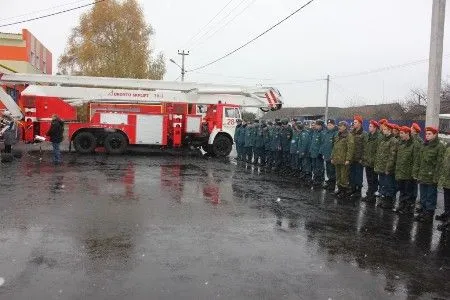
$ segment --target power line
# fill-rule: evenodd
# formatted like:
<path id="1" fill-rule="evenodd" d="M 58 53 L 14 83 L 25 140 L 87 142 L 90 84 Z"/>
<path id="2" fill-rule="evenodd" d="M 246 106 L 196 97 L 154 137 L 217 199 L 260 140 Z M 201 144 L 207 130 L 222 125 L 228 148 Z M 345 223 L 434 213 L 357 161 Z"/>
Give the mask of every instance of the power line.
<path id="1" fill-rule="evenodd" d="M 235 1 L 233 0 L 229 0 L 226 5 L 219 10 L 204 26 L 200 28 L 200 30 L 188 40 L 185 44 L 185 46 L 189 45 L 189 43 L 197 37 L 202 31 L 204 29 L 213 21 L 220 15 L 220 13 L 226 9 L 232 1 Z M 187 47 L 182 47 L 185 48 Z"/>
<path id="2" fill-rule="evenodd" d="M 227 26 L 246 10 L 255 2 L 255 0 L 251 0 L 244 8 L 227 22 L 225 23 L 214 31 L 213 32 L 214 28 L 210 28 L 212 29 L 206 31 L 199 39 L 200 43 L 199 43 L 195 46 L 192 48 L 196 48 L 200 45 L 203 44 L 211 38 L 218 32 Z M 234 7 L 231 11 L 220 20 L 217 25 L 220 25 L 221 22 L 226 20 L 229 16 L 243 4 L 246 0 L 241 0 L 238 5 Z M 201 40 L 201 39 L 206 36 L 208 37 L 202 41 Z M 212 34 L 208 36 L 207 36 L 207 35 L 212 32 Z"/>
<path id="3" fill-rule="evenodd" d="M 57 15 L 72 11 L 80 9 L 86 7 L 91 6 L 105 1 L 107 0 L 97 0 L 97 1 L 87 4 L 64 10 L 49 14 L 37 17 L 24 20 L 10 23 L 6 24 L 0 25 L 0 27 L 4 27 L 14 25 L 23 23 L 27 22 L 41 19 Z"/>
<path id="4" fill-rule="evenodd" d="M 270 78 L 262 78 L 252 77 L 238 76 L 226 75 L 222 74 L 205 72 L 192 71 L 190 72 L 202 75 L 216 76 L 221 77 L 228 78 L 253 80 L 262 81 L 271 81 L 276 79 Z"/>
<path id="5" fill-rule="evenodd" d="M 3 21 L 17 18 L 32 15 L 41 12 L 47 11 L 62 7 L 78 3 L 85 2 L 87 1 L 85 0 L 77 0 L 79 1 L 74 1 L 67 3 L 43 9 L 37 10 L 22 14 L 5 18 L 1 19 L 0 20 L 1 21 Z"/>
<path id="6" fill-rule="evenodd" d="M 405 63 L 396 65 L 392 65 L 385 67 L 380 68 L 367 71 L 353 73 L 345 75 L 333 76 L 331 77 L 334 79 L 353 77 L 372 74 L 374 73 L 378 73 L 392 70 L 411 66 L 421 64 L 429 61 L 429 59 L 421 59 L 423 60 L 418 60 Z M 445 57 L 449 57 L 450 55 L 450 54 L 447 54 L 443 56 Z"/>
<path id="7" fill-rule="evenodd" d="M 248 9 L 251 5 L 255 3 L 256 0 L 252 0 L 237 14 L 235 16 L 222 26 L 220 27 L 210 35 L 204 40 L 200 43 L 195 46 L 194 49 L 203 44 L 214 36 L 220 31 L 224 28 L 226 27 L 232 22 L 239 16 Z"/>
<path id="8" fill-rule="evenodd" d="M 263 32 L 257 36 L 247 42 L 241 46 L 226 54 L 212 61 L 211 62 L 201 66 L 188 71 L 194 71 L 202 69 L 207 67 L 231 55 L 235 53 L 250 44 L 278 26 L 288 19 L 290 18 L 297 13 L 310 4 L 316 0 L 310 0 L 305 4 L 280 21 Z"/>
<path id="9" fill-rule="evenodd" d="M 259 81 L 267 81 L 269 82 L 263 84 L 278 85 L 284 85 L 303 84 L 317 82 L 321 81 L 325 81 L 328 79 L 324 78 L 319 78 L 307 80 L 289 80 L 278 82 L 274 81 L 278 79 L 270 78 L 264 78 L 252 77 L 238 76 L 226 75 L 222 74 L 205 72 L 191 71 L 193 73 L 204 75 L 215 76 L 234 79 L 241 79 Z"/>

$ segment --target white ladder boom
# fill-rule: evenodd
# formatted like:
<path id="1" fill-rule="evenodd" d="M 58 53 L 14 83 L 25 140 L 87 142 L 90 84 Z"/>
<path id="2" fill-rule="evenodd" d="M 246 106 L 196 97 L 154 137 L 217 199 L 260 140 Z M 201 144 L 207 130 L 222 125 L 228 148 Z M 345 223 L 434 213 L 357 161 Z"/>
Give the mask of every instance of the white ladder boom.
<path id="1" fill-rule="evenodd" d="M 63 99 L 72 99 L 72 104 L 93 101 L 120 101 L 137 103 L 154 102 L 185 102 L 197 104 L 214 104 L 219 102 L 249 107 L 269 108 L 273 110 L 281 108 L 282 102 L 281 95 L 277 89 L 269 87 L 250 87 L 235 85 L 202 84 L 187 82 L 176 82 L 142 79 L 77 76 L 34 74 L 17 74 L 0 74 L 0 82 L 7 84 L 32 84 L 21 94 L 31 96 L 46 96 L 59 97 Z M 134 96 L 134 95 L 149 94 L 148 98 Z"/>

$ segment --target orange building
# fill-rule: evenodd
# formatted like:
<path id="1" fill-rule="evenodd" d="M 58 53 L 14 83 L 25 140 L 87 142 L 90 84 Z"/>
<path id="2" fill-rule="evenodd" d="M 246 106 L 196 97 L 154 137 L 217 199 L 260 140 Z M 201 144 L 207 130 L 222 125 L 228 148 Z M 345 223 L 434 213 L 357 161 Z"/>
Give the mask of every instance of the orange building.
<path id="1" fill-rule="evenodd" d="M 52 74 L 52 53 L 38 40 L 27 29 L 23 29 L 21 34 L 9 33 L 0 33 L 0 69 L 10 71 L 21 73 L 37 73 Z"/>
<path id="2" fill-rule="evenodd" d="M 0 32 L 0 73 L 15 73 L 52 74 L 52 53 L 26 29 L 23 29 L 21 34 L 9 33 L 4 33 Z M 0 86 L 0 88 L 4 88 L 7 93 L 17 102 L 19 106 L 23 109 L 24 104 L 18 97 L 22 87 L 10 86 Z M 5 109 L 4 105 L 0 102 L 0 112 Z"/>

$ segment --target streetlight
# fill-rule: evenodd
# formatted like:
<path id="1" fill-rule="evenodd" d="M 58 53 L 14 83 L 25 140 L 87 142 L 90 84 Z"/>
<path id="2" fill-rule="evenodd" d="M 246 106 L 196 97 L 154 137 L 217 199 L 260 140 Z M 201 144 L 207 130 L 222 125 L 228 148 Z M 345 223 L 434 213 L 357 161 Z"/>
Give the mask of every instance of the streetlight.
<path id="1" fill-rule="evenodd" d="M 184 81 L 185 73 L 186 73 L 185 68 L 185 56 L 189 55 L 189 51 L 181 50 L 183 51 L 178 50 L 178 54 L 182 56 L 182 64 L 181 66 L 172 59 L 170 59 L 170 63 L 171 62 L 178 66 L 181 70 L 181 81 Z"/>

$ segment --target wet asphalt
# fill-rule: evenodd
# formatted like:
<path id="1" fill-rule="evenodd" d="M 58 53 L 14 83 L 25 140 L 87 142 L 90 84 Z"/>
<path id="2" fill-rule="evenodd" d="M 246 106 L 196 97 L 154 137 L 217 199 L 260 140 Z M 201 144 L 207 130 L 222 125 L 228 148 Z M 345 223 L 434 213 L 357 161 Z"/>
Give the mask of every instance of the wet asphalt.
<path id="1" fill-rule="evenodd" d="M 223 160 L 203 157 L 147 154 L 112 156 L 101 154 L 86 156 L 65 153 L 63 166 L 52 166 L 49 153 L 31 152 L 12 163 L 0 164 L 0 281 L 0 299 L 446 299 L 450 298 L 450 234 L 436 231 L 436 220 L 433 225 L 418 224 L 411 219 L 357 200 L 339 200 L 321 190 L 312 190 L 301 185 L 297 179 L 272 174 L 256 167 L 235 162 L 232 158 Z M 438 199 L 441 210 L 442 195 Z"/>

